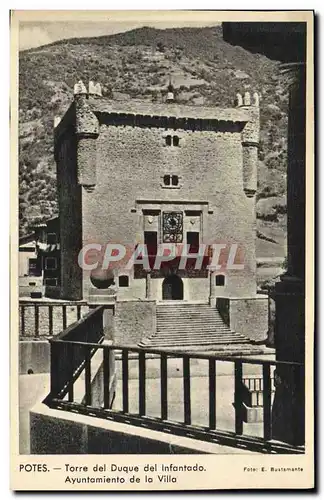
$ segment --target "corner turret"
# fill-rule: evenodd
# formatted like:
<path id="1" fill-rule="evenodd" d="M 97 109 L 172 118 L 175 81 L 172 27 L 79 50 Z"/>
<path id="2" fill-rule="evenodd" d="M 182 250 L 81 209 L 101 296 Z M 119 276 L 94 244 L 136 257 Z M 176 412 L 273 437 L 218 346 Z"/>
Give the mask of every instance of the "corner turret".
<path id="1" fill-rule="evenodd" d="M 259 98 L 259 94 L 255 91 L 252 96 L 249 92 L 245 92 L 244 97 L 240 94 L 236 94 L 236 106 L 246 110 L 250 118 L 246 124 L 242 132 L 243 160 L 243 185 L 245 193 L 248 197 L 252 197 L 255 195 L 257 188 L 257 176 L 258 156 L 258 152 L 260 136 L 260 121 Z"/>
<path id="2" fill-rule="evenodd" d="M 96 166 L 93 160 L 96 156 L 96 140 L 99 135 L 99 123 L 95 114 L 94 114 L 88 101 L 89 96 L 101 97 L 101 84 L 90 81 L 87 89 L 81 80 L 74 85 L 74 95 L 76 119 L 77 153 L 77 161 L 78 183 L 87 190 L 92 191 L 96 184 Z"/>

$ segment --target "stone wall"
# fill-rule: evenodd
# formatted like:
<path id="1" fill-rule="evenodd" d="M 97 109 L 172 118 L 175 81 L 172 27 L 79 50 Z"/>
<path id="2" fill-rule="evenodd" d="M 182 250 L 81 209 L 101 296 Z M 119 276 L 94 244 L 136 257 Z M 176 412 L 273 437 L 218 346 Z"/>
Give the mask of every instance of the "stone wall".
<path id="1" fill-rule="evenodd" d="M 116 344 L 137 345 L 140 340 L 153 334 L 156 330 L 156 303 L 153 301 L 127 301 L 116 303 L 114 327 L 114 343 Z"/>
<path id="2" fill-rule="evenodd" d="M 50 344 L 48 340 L 40 340 L 36 341 L 19 341 L 19 374 L 23 374 L 32 373 L 36 374 L 39 373 L 49 373 L 50 369 Z"/>
<path id="3" fill-rule="evenodd" d="M 199 454 L 221 452 L 218 444 L 202 442 L 198 440 L 174 435 L 130 425 L 57 410 L 51 410 L 43 404 L 37 404 L 30 413 L 31 454 L 105 454 Z"/>
<path id="4" fill-rule="evenodd" d="M 236 243 L 244 248 L 244 270 L 227 271 L 226 293 L 245 296 L 254 294 L 256 289 L 255 280 L 256 267 L 255 256 L 254 198 L 247 197 L 243 189 L 243 161 L 241 135 L 239 131 L 231 130 L 176 130 L 180 140 L 179 147 L 169 147 L 165 145 L 166 131 L 161 127 L 119 126 L 102 122 L 97 142 L 96 173 L 97 184 L 92 191 L 82 188 L 83 236 L 83 243 L 97 241 L 103 244 L 114 242 L 134 245 L 143 239 L 143 208 L 150 208 L 162 210 L 189 210 L 196 206 L 203 211 L 203 228 L 204 242 L 217 242 Z M 181 188 L 177 189 L 170 189 L 163 187 L 163 177 L 166 173 L 179 175 Z M 89 285 L 89 277 L 84 273 L 83 289 L 85 293 Z M 136 295 L 143 294 L 143 287 L 135 291 Z M 128 292 L 122 291 L 123 297 Z"/>
<path id="5" fill-rule="evenodd" d="M 82 299 L 82 271 L 78 264 L 78 255 L 82 246 L 82 222 L 81 199 L 81 187 L 77 182 L 77 141 L 73 127 L 69 127 L 61 139 L 60 147 L 56 149 L 58 199 L 60 218 L 61 271 L 61 298 L 72 300 L 77 300 Z"/>
<path id="6" fill-rule="evenodd" d="M 259 342 L 267 340 L 268 330 L 268 297 L 264 295 L 258 295 L 254 298 L 244 298 L 234 299 L 230 298 L 229 301 L 230 326 L 234 331 L 242 333 L 248 337 L 252 341 Z"/>
<path id="7" fill-rule="evenodd" d="M 44 295 L 45 289 L 43 285 L 43 277 L 41 276 L 35 276 L 37 277 L 31 276 L 19 276 L 19 297 L 26 297 L 30 298 L 31 297 L 31 293 L 36 292 L 40 294 Z"/>

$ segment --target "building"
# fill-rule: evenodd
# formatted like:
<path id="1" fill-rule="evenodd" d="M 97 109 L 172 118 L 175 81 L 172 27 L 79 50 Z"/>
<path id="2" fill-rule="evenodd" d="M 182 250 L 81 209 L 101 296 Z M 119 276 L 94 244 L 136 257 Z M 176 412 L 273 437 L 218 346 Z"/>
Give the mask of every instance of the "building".
<path id="1" fill-rule="evenodd" d="M 164 300 L 208 303 L 229 318 L 230 327 L 256 341 L 267 336 L 267 299 L 256 292 L 256 219 L 255 208 L 259 131 L 259 94 L 236 95 L 236 107 L 228 109 L 186 106 L 177 104 L 171 87 L 164 103 L 139 102 L 135 100 L 120 102 L 102 98 L 99 84 L 90 83 L 88 89 L 80 81 L 75 87 L 75 99 L 63 118 L 55 120 L 55 156 L 57 167 L 61 253 L 61 299 L 86 300 L 92 303 L 114 303 L 115 313 L 120 319 L 120 328 L 125 330 L 125 322 L 131 323 L 133 314 L 143 310 L 142 316 L 155 316 L 156 304 Z M 80 267 L 80 250 L 95 245 L 119 244 L 127 248 L 127 256 L 143 244 L 147 245 L 150 265 L 157 253 L 160 244 L 189 245 L 188 254 L 196 253 L 200 245 L 206 245 L 202 266 L 196 270 L 190 258 L 184 270 L 179 268 L 180 255 L 158 269 L 145 269 L 139 264 L 131 266 L 126 258 L 111 271 L 100 268 L 89 270 Z M 214 250 L 213 244 L 223 245 L 220 255 L 220 269 L 208 269 Z M 138 328 L 150 334 L 155 324 L 140 319 Z"/>
<path id="2" fill-rule="evenodd" d="M 19 293 L 20 297 L 40 298 L 44 296 L 54 297 L 58 297 L 60 294 L 61 273 L 60 268 L 60 248 L 59 239 L 60 235 L 59 226 L 59 218 L 55 217 L 45 222 L 35 225 L 33 233 L 19 239 Z"/>
<path id="3" fill-rule="evenodd" d="M 35 232 L 19 238 L 19 297 L 31 297 L 40 296 L 42 293 L 42 287 L 43 283 L 41 265 L 37 254 L 37 250 Z"/>

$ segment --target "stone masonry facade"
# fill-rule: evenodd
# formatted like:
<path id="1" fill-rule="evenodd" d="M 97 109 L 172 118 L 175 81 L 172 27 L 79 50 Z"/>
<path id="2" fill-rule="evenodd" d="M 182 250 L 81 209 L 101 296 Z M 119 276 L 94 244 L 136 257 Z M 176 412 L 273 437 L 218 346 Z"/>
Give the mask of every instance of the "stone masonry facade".
<path id="1" fill-rule="evenodd" d="M 256 257 L 255 253 L 256 231 L 255 192 L 256 194 L 259 132 L 259 100 L 257 94 L 237 95 L 235 107 L 227 109 L 178 105 L 174 100 L 161 104 L 132 100 L 125 102 L 108 100 L 101 97 L 100 86 L 90 83 L 88 88 L 80 81 L 75 87 L 75 98 L 65 116 L 55 123 L 55 155 L 57 166 L 61 236 L 61 298 L 73 300 L 88 300 L 99 295 L 101 300 L 132 301 L 159 301 L 163 299 L 165 276 L 161 273 L 137 273 L 135 268 L 114 270 L 114 283 L 106 290 L 98 290 L 90 272 L 82 270 L 78 264 L 78 253 L 85 244 L 96 242 L 104 245 L 114 243 L 122 244 L 130 248 L 146 242 L 146 234 L 153 235 L 158 244 L 164 241 L 163 217 L 165 213 L 181 214 L 183 238 L 181 243 L 187 243 L 193 233 L 199 243 L 210 245 L 215 243 L 228 245 L 237 244 L 243 261 L 243 269 L 223 269 L 190 274 L 185 271 L 180 274 L 183 288 L 182 300 L 208 302 L 215 307 L 217 297 L 249 300 L 249 316 L 251 312 L 251 300 L 256 299 Z M 244 316 L 244 306 L 238 309 Z M 220 273 L 224 279 L 216 279 Z"/>

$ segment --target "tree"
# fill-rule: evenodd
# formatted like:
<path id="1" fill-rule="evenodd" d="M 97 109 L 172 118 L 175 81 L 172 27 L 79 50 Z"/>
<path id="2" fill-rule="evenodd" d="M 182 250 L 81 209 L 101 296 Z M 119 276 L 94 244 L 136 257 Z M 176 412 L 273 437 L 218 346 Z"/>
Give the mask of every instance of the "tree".
<path id="1" fill-rule="evenodd" d="M 163 43 L 162 42 L 158 42 L 157 45 L 157 50 L 162 53 L 166 52 L 165 51 L 165 47 Z"/>

